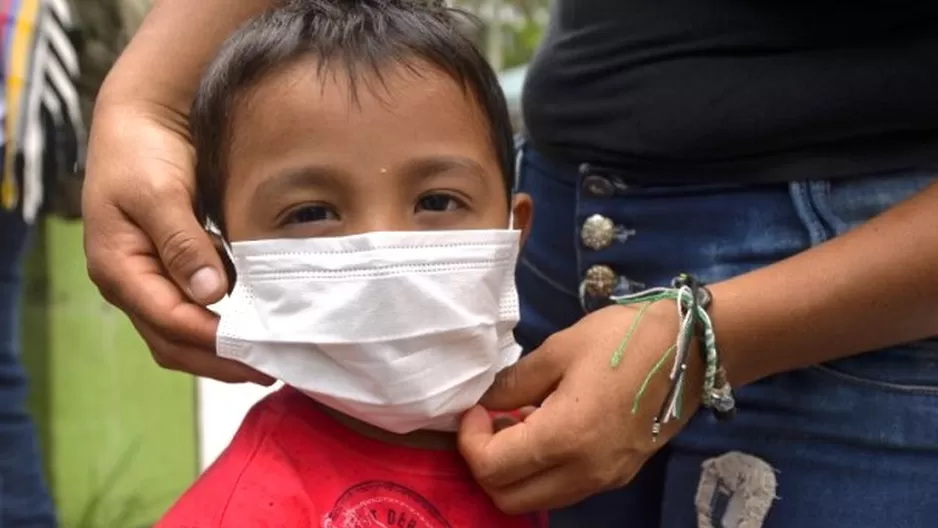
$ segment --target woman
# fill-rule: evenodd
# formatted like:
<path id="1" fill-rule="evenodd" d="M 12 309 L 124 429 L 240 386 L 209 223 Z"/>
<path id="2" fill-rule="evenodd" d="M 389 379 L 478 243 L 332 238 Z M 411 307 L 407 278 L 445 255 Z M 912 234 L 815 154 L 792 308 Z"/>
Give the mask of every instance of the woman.
<path id="1" fill-rule="evenodd" d="M 504 510 L 515 511 L 580 504 L 557 512 L 551 526 L 710 527 L 930 526 L 938 512 L 931 490 L 938 486 L 938 369 L 933 341 L 920 341 L 938 334 L 938 189 L 934 170 L 938 157 L 938 12 L 927 2 L 840 7 L 830 4 L 677 1 L 561 0 L 554 3 L 548 36 L 527 81 L 524 106 L 530 141 L 519 150 L 519 188 L 535 197 L 538 213 L 518 277 L 524 316 L 517 333 L 531 354 L 503 374 L 483 403 L 500 409 L 543 403 L 523 424 L 494 433 L 485 413 L 469 412 L 461 429 L 461 448 L 477 478 Z M 106 297 L 127 311 L 162 366 L 232 381 L 270 381 L 212 355 L 215 319 L 198 305 L 218 300 L 226 288 L 220 260 L 191 212 L 191 151 L 184 132 L 186 113 L 199 70 L 226 33 L 270 2 L 161 1 L 112 73 L 98 103 L 84 204 L 89 272 Z M 737 403 L 736 419 L 718 422 L 709 411 L 694 414 L 703 394 L 703 359 L 690 352 L 681 416 L 653 435 L 652 428 L 672 388 L 666 368 L 650 375 L 679 332 L 678 313 L 672 301 L 616 306 L 612 299 L 669 282 L 682 272 L 708 283 L 718 356 Z"/>

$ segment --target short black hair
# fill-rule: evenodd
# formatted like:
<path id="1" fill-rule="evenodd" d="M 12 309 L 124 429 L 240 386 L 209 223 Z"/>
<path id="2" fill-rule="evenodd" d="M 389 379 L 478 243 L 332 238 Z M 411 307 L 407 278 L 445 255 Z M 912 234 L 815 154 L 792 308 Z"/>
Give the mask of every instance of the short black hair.
<path id="1" fill-rule="evenodd" d="M 506 196 L 510 195 L 514 172 L 512 127 L 504 96 L 495 73 L 474 44 L 461 29 L 469 15 L 448 7 L 440 0 L 291 0 L 257 17 L 242 27 L 226 41 L 218 55 L 205 71 L 190 112 L 191 135 L 196 154 L 196 208 L 202 221 L 213 223 L 226 235 L 222 204 L 228 151 L 231 138 L 231 119 L 240 96 L 268 74 L 309 55 L 317 58 L 320 72 L 338 64 L 349 77 L 354 92 L 357 77 L 363 73 L 381 76 L 381 70 L 389 65 L 402 64 L 415 70 L 416 63 L 423 62 L 440 69 L 471 92 L 489 122 L 491 137 L 505 181 Z"/>

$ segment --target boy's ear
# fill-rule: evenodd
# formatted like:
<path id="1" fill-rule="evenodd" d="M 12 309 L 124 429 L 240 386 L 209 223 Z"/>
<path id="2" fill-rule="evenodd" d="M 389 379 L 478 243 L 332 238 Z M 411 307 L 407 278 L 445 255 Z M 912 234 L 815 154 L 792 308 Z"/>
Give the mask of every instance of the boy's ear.
<path id="1" fill-rule="evenodd" d="M 521 230 L 521 242 L 522 248 L 526 241 L 533 221 L 533 202 L 530 196 L 524 193 L 518 193 L 513 196 L 512 203 L 512 210 L 514 229 Z"/>

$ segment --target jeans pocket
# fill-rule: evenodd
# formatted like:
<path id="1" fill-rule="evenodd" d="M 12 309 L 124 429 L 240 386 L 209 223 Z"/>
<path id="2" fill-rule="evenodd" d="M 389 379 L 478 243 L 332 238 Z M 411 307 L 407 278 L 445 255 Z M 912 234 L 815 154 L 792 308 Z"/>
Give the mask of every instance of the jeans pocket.
<path id="1" fill-rule="evenodd" d="M 811 183 L 811 197 L 815 211 L 831 237 L 840 235 L 864 223 L 894 206 L 910 198 L 930 185 L 938 181 L 938 169 L 884 174 L 853 179 L 833 180 Z"/>
<path id="2" fill-rule="evenodd" d="M 895 392 L 938 396 L 938 340 L 928 340 L 859 355 L 818 365 L 811 368 L 836 382 Z"/>
<path id="3" fill-rule="evenodd" d="M 870 176 L 861 178 L 808 183 L 811 208 L 816 216 L 816 226 L 829 238 L 841 235 L 913 196 L 938 180 L 938 170 L 919 170 Z M 894 391 L 930 394 L 938 394 L 938 338 L 889 348 L 826 363 L 812 368 L 837 381 Z"/>

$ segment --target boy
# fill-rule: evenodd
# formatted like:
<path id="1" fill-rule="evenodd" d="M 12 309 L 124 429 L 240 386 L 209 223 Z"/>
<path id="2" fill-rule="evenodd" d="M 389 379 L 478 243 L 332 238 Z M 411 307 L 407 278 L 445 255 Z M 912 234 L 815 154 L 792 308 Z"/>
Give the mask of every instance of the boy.
<path id="1" fill-rule="evenodd" d="M 229 248 L 236 280 L 218 330 L 218 354 L 238 359 L 286 384 L 252 408 L 230 446 L 158 524 L 162 527 L 311 527 L 488 528 L 544 526 L 541 516 L 508 516 L 500 512 L 474 481 L 455 448 L 454 432 L 461 414 L 476 403 L 500 369 L 517 360 L 520 351 L 511 334 L 518 317 L 513 272 L 521 236 L 530 223 L 532 208 L 527 196 L 510 196 L 514 157 L 508 113 L 494 73 L 458 28 L 443 3 L 397 0 L 314 0 L 292 3 L 259 17 L 232 37 L 206 72 L 190 114 L 196 152 L 199 208 L 205 219 L 218 226 Z"/>

